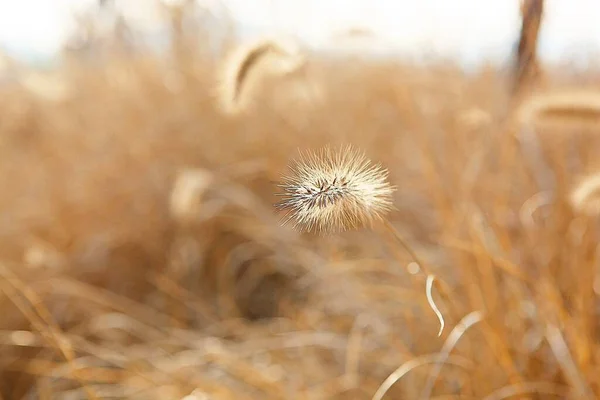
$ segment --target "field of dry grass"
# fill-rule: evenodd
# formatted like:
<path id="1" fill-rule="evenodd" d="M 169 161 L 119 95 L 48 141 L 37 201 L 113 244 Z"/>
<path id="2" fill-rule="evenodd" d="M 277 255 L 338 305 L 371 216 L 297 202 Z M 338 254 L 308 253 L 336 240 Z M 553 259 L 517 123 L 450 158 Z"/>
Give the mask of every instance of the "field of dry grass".
<path id="1" fill-rule="evenodd" d="M 509 98 L 510 82 L 492 66 L 468 75 L 446 62 L 421 68 L 397 61 L 332 58 L 302 53 L 302 61 L 284 69 L 223 73 L 223 63 L 192 52 L 177 52 L 173 58 L 113 55 L 95 63 L 67 58 L 51 83 L 7 84 L 0 89 L 0 389 L 2 399 L 373 399 L 425 399 L 593 399 L 600 396 L 599 255 L 598 201 L 595 197 L 600 146 L 600 80 L 594 75 L 574 77 L 565 69 L 546 76 L 547 91 L 566 93 L 557 100 L 527 92 L 518 102 Z M 390 182 L 397 187 L 390 221 L 419 258 L 420 265 L 380 226 L 330 235 L 302 234 L 282 225 L 274 207 L 276 184 L 298 151 L 344 143 L 364 150 L 368 157 L 388 168 Z M 425 296 L 425 272 L 436 274 L 433 295 L 447 326 L 438 338 L 439 323 Z M 237 78 L 245 80 L 243 87 L 231 88 Z"/>

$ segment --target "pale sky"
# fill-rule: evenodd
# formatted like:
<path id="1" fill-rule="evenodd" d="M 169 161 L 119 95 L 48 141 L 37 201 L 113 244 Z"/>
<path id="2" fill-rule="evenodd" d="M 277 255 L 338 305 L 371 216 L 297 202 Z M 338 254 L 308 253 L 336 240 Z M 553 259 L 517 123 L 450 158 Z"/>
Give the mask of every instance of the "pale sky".
<path id="1" fill-rule="evenodd" d="M 333 46 L 331 36 L 350 28 L 365 28 L 375 33 L 379 44 L 413 54 L 425 52 L 471 58 L 494 57 L 508 54 L 517 34 L 519 25 L 519 0 L 427 0 L 411 1 L 389 0 L 222 0 L 236 19 L 246 27 L 245 31 L 252 35 L 266 34 L 270 32 L 294 34 L 311 46 L 325 48 Z M 0 47 L 42 55 L 50 55 L 58 49 L 74 25 L 68 8 L 76 6 L 79 10 L 95 0 L 0 0 Z M 593 48 L 600 49 L 600 0 L 546 0 L 546 17 L 540 44 L 542 56 L 554 60 L 565 54 L 588 52 Z M 157 29 L 158 14 L 149 7 L 151 0 L 117 0 L 125 14 L 143 29 Z M 197 0 L 200 4 L 218 5 L 219 0 Z"/>

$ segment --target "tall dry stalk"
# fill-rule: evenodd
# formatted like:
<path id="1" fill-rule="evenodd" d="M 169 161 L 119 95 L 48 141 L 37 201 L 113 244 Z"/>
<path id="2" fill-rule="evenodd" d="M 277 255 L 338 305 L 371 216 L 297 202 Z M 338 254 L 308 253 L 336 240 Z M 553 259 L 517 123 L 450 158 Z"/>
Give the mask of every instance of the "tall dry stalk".
<path id="1" fill-rule="evenodd" d="M 521 16 L 522 20 L 519 40 L 515 55 L 513 77 L 513 91 L 517 93 L 521 92 L 524 88 L 534 82 L 540 71 L 540 69 L 537 52 L 538 41 L 544 10 L 544 0 L 522 0 L 521 5 Z"/>

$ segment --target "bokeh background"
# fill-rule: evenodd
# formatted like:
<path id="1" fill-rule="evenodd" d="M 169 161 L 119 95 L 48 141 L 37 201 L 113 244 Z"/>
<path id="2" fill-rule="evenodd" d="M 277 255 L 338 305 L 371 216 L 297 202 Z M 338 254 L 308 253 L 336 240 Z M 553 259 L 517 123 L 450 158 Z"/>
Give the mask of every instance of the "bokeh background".
<path id="1" fill-rule="evenodd" d="M 600 41 L 600 6 L 593 0 L 563 1 L 252 1 L 65 1 L 24 0 L 0 3 L 0 300 L 0 399 L 594 399 L 600 396 L 600 277 L 598 267 L 600 88 L 597 52 Z M 352 144 L 389 170 L 389 181 L 398 188 L 389 220 L 400 240 L 382 225 L 331 235 L 301 234 L 282 224 L 274 207 L 276 184 L 297 152 L 327 145 Z M 436 276 L 431 293 L 445 320 L 443 333 L 426 297 L 427 274 Z"/>

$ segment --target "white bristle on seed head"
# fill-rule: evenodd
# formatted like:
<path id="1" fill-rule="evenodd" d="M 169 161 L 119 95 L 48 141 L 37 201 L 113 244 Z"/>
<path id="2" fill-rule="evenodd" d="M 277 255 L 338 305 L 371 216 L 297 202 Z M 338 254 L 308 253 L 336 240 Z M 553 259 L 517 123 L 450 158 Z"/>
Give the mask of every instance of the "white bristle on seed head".
<path id="1" fill-rule="evenodd" d="M 365 225 L 370 225 L 374 220 L 381 219 L 384 214 L 392 209 L 392 195 L 395 189 L 387 181 L 387 170 L 367 159 L 363 153 L 348 145 L 334 150 L 328 147 L 315 152 L 301 153 L 300 158 L 292 164 L 290 174 L 284 177 L 280 186 L 284 192 L 279 194 L 284 199 L 276 204 L 277 208 L 285 212 L 284 223 L 293 222 L 295 228 L 304 231 L 332 232 L 358 228 Z"/>

